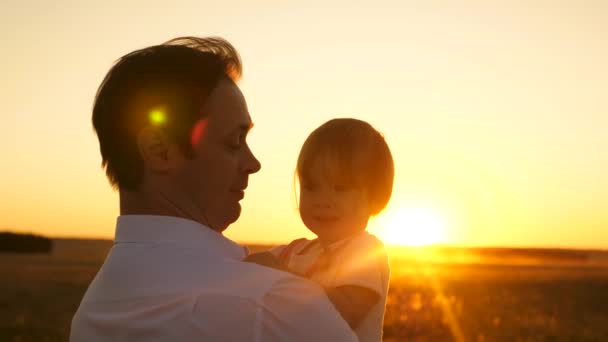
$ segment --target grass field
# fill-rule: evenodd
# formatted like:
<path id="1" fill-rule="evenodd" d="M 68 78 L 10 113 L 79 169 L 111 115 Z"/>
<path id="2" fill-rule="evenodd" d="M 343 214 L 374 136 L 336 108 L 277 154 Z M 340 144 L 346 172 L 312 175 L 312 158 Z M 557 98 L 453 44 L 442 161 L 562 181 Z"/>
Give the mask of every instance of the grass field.
<path id="1" fill-rule="evenodd" d="M 443 250 L 429 254 L 425 251 L 390 249 L 392 276 L 384 327 L 385 341 L 608 341 L 608 269 L 604 253 L 557 251 L 503 250 L 465 251 Z M 66 341 L 69 334 L 70 321 L 88 284 L 92 280 L 111 244 L 107 241 L 81 240 L 56 240 L 52 255 L 32 255 L 0 254 L 0 341 Z"/>

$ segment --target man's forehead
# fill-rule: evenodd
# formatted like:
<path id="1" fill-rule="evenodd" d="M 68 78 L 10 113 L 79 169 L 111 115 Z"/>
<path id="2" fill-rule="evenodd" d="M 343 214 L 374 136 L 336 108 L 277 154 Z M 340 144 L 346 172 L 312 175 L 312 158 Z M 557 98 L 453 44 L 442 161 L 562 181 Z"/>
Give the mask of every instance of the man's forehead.
<path id="1" fill-rule="evenodd" d="M 218 85 L 212 92 L 203 107 L 203 117 L 207 118 L 212 126 L 220 125 L 226 130 L 242 129 L 247 130 L 251 129 L 252 121 L 247 106 L 246 102 L 244 97 L 238 88 L 234 83 L 227 81 L 221 81 Z"/>
<path id="2" fill-rule="evenodd" d="M 226 105 L 229 104 L 235 107 L 247 110 L 246 102 L 243 94 L 238 86 L 233 82 L 231 80 L 221 79 L 217 84 L 210 92 L 206 101 L 205 106 L 212 106 L 222 104 Z"/>
<path id="3" fill-rule="evenodd" d="M 222 80 L 217 86 L 209 95 L 203 106 L 201 115 L 202 117 L 195 126 L 192 132 L 192 144 L 195 145 L 205 136 L 211 136 L 219 138 L 248 131 L 253 127 L 253 123 L 249 114 L 245 100 L 239 89 L 233 82 Z"/>

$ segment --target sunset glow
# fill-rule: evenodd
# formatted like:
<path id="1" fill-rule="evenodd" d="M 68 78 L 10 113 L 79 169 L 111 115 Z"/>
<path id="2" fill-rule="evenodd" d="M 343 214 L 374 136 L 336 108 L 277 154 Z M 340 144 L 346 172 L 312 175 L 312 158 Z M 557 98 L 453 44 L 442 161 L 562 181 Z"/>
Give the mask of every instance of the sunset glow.
<path id="1" fill-rule="evenodd" d="M 294 199 L 293 176 L 299 150 L 309 133 L 331 118 L 350 117 L 366 121 L 382 133 L 391 149 L 396 168 L 390 207 L 370 230 L 391 244 L 421 245 L 437 243 L 470 246 L 608 248 L 608 152 L 608 102 L 605 98 L 608 69 L 608 2 L 597 1 L 536 5 L 525 2 L 409 1 L 325 2 L 183 1 L 168 16 L 165 3 L 136 1 L 119 11 L 103 2 L 51 6 L 49 2 L 9 2 L 3 9 L 0 24 L 13 53 L 3 55 L 1 89 L 5 89 L 0 134 L 0 152 L 5 158 L 0 187 L 7 196 L 0 197 L 1 229 L 57 237 L 93 237 L 112 239 L 119 208 L 118 194 L 109 186 L 101 165 L 100 145 L 90 123 L 96 91 L 114 62 L 131 51 L 186 35 L 225 37 L 238 51 L 243 61 L 243 78 L 238 82 L 256 129 L 247 135 L 247 144 L 263 168 L 248 178 L 240 219 L 226 230 L 226 236 L 239 242 L 283 244 L 301 237 L 315 238 L 302 223 Z M 152 127 L 175 125 L 162 99 L 142 97 L 138 108 Z M 193 146 L 205 141 L 206 122 L 200 121 L 189 136 Z"/>
<path id="2" fill-rule="evenodd" d="M 439 213 L 433 209 L 422 207 L 411 207 L 400 209 L 389 216 L 383 226 L 382 235 L 383 240 L 388 244 L 392 244 L 412 246 L 420 246 L 439 243 L 446 240 L 447 223 L 445 218 Z"/>

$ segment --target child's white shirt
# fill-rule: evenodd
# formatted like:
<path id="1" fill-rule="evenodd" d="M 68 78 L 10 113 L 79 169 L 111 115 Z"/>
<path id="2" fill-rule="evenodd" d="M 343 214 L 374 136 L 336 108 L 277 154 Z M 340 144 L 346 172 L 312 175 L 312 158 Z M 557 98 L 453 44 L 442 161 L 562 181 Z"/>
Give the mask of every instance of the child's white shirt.
<path id="1" fill-rule="evenodd" d="M 382 340 L 383 321 L 387 296 L 390 274 L 387 254 L 382 242 L 365 230 L 353 236 L 335 243 L 325 248 L 316 240 L 298 239 L 288 245 L 278 246 L 270 251 L 283 260 L 291 270 L 304 276 L 316 282 L 326 288 L 332 288 L 349 285 L 363 287 L 371 290 L 379 294 L 379 299 L 355 330 L 359 340 L 365 342 Z"/>

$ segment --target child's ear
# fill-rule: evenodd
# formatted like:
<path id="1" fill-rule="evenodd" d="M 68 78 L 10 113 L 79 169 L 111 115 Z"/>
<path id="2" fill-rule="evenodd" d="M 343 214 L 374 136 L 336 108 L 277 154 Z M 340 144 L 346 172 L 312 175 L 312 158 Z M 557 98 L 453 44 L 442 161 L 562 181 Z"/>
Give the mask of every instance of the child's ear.
<path id="1" fill-rule="evenodd" d="M 171 169 L 175 161 L 173 160 L 175 156 L 174 150 L 176 146 L 170 142 L 167 135 L 160 129 L 153 127 L 146 127 L 140 131 L 137 137 L 137 141 L 138 149 L 144 163 L 144 167 L 157 172 L 165 172 Z"/>

